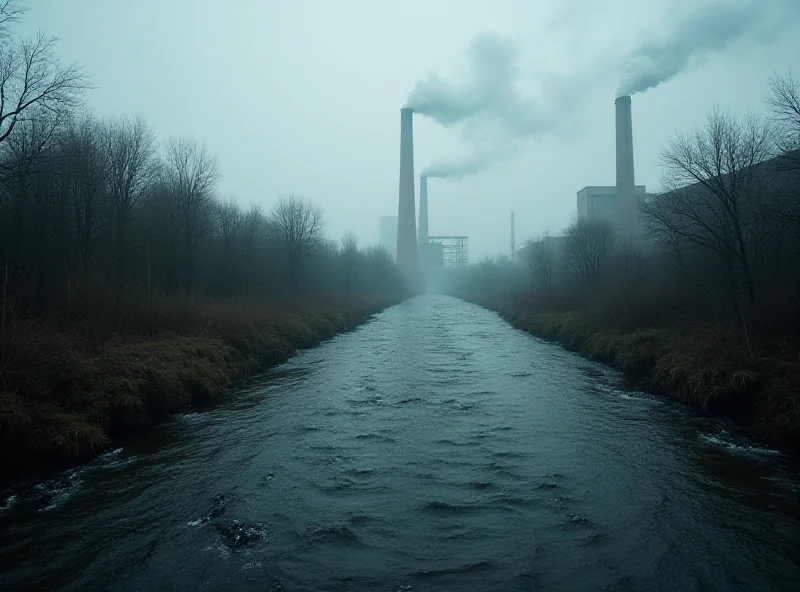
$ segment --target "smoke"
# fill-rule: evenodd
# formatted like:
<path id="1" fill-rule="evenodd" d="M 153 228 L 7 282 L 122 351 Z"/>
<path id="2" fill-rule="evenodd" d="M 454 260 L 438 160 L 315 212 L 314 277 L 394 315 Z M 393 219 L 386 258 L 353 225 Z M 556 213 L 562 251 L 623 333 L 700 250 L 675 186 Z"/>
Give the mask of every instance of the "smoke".
<path id="1" fill-rule="evenodd" d="M 479 173 L 488 168 L 495 163 L 511 158 L 516 151 L 511 145 L 496 147 L 484 147 L 464 156 L 450 159 L 441 159 L 436 161 L 423 169 L 420 174 L 421 177 L 436 178 L 445 178 L 458 180 L 466 176 Z"/>
<path id="2" fill-rule="evenodd" d="M 410 92 L 406 105 L 418 114 L 429 117 L 442 125 L 449 126 L 480 117 L 488 118 L 511 135 L 528 135 L 547 130 L 548 120 L 543 104 L 522 96 L 518 88 L 520 76 L 518 48 L 509 40 L 494 34 L 482 34 L 474 40 L 468 52 L 470 79 L 467 83 L 459 85 L 445 80 L 435 73 L 429 74 L 427 78 L 417 83 Z"/>
<path id="3" fill-rule="evenodd" d="M 728 0 L 713 0 L 696 4 L 696 9 L 678 19 L 665 35 L 654 39 L 649 39 L 638 46 L 628 58 L 616 96 L 629 95 L 643 92 L 670 80 L 683 71 L 708 55 L 725 49 L 731 44 L 742 38 L 756 35 L 767 36 L 781 28 L 787 28 L 798 19 L 800 3 L 795 0 L 742 0 L 735 2 Z"/>
<path id="4" fill-rule="evenodd" d="M 428 117 L 440 124 L 449 127 L 460 125 L 465 138 L 474 148 L 464 157 L 437 161 L 422 171 L 424 176 L 456 179 L 479 172 L 500 161 L 510 159 L 518 150 L 517 139 L 533 137 L 555 131 L 565 120 L 557 115 L 557 109 L 564 109 L 574 99 L 571 82 L 551 76 L 547 79 L 541 78 L 543 92 L 536 98 L 523 95 L 520 89 L 521 78 L 518 47 L 510 40 L 494 34 L 483 34 L 475 38 L 468 51 L 469 76 L 463 85 L 447 81 L 434 72 L 411 88 L 406 104 L 417 114 Z"/>

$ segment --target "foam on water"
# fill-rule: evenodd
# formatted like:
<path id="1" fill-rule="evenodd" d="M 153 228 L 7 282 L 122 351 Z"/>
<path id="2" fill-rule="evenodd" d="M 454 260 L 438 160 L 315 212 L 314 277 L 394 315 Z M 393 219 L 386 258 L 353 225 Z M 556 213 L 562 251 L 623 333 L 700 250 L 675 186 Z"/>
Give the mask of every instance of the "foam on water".
<path id="1" fill-rule="evenodd" d="M 772 449 L 756 446 L 751 444 L 737 443 L 724 438 L 707 434 L 701 434 L 700 439 L 713 445 L 727 449 L 735 453 L 744 454 L 767 455 L 780 455 L 780 452 Z"/>

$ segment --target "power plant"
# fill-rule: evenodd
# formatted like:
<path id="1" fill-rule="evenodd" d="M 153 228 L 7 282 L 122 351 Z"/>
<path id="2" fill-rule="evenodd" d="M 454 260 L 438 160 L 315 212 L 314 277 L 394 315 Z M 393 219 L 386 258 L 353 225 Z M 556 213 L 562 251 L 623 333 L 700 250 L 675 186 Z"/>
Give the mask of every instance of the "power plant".
<path id="1" fill-rule="evenodd" d="M 413 274 L 418 268 L 415 209 L 415 184 L 413 150 L 413 110 L 407 106 L 400 110 L 401 119 L 399 194 L 398 213 L 397 246 L 397 263 L 401 270 L 408 274 Z"/>
<path id="2" fill-rule="evenodd" d="M 401 270 L 410 275 L 445 267 L 460 267 L 468 264 L 468 237 L 461 235 L 431 235 L 429 224 L 429 192 L 427 176 L 419 176 L 419 226 L 416 225 L 416 213 L 413 136 L 413 109 L 404 106 L 400 111 L 401 117 L 399 189 L 396 223 L 396 261 Z M 616 181 L 615 186 L 586 186 L 577 192 L 577 212 L 579 220 L 597 220 L 612 223 L 621 239 L 629 239 L 637 236 L 639 229 L 638 203 L 647 197 L 646 185 L 635 185 L 632 125 L 631 96 L 616 97 L 615 104 Z M 516 259 L 515 218 L 511 212 L 510 252 L 512 261 Z M 382 229 L 381 237 L 389 237 L 391 232 Z M 388 224 L 391 217 L 384 217 Z"/>
<path id="3" fill-rule="evenodd" d="M 647 191 L 644 185 L 635 186 L 632 129 L 631 96 L 620 96 L 615 100 L 616 172 L 616 184 L 612 186 L 586 186 L 577 192 L 577 212 L 579 220 L 593 220 L 606 221 L 613 224 L 621 238 L 631 238 L 637 235 L 639 230 L 638 203 L 646 199 Z"/>
<path id="4" fill-rule="evenodd" d="M 400 166 L 397 227 L 396 236 L 396 261 L 401 270 L 409 276 L 415 275 L 420 270 L 429 271 L 446 267 L 459 267 L 466 266 L 468 259 L 468 236 L 431 236 L 429 232 L 428 201 L 428 177 L 420 176 L 419 228 L 416 227 L 416 212 L 413 144 L 413 109 L 404 106 L 400 111 L 401 115 Z M 390 235 L 385 231 L 381 231 L 381 236 Z M 381 219 L 388 221 L 391 217 Z"/>

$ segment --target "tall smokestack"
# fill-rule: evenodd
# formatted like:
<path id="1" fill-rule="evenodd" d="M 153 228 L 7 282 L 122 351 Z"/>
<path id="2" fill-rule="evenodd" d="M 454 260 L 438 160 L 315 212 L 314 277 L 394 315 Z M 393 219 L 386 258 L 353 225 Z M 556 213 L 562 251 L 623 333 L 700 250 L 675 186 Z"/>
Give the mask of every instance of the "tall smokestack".
<path id="1" fill-rule="evenodd" d="M 513 263 L 515 260 L 516 249 L 515 240 L 515 218 L 513 210 L 511 213 L 510 228 L 510 259 Z"/>
<path id="2" fill-rule="evenodd" d="M 429 240 L 428 217 L 428 199 L 427 184 L 428 178 L 421 175 L 420 180 L 419 220 L 418 241 L 420 245 L 426 245 Z"/>
<path id="3" fill-rule="evenodd" d="M 621 237 L 629 237 L 634 234 L 636 213 L 636 205 L 632 135 L 631 96 L 620 96 L 615 100 L 616 112 L 616 178 L 617 200 L 617 229 Z"/>
<path id="4" fill-rule="evenodd" d="M 418 264 L 416 238 L 415 201 L 415 182 L 413 156 L 413 125 L 412 120 L 413 112 L 411 108 L 405 107 L 400 110 L 401 118 L 400 171 L 399 182 L 398 226 L 397 241 L 397 263 L 401 270 L 408 272 L 416 271 Z"/>

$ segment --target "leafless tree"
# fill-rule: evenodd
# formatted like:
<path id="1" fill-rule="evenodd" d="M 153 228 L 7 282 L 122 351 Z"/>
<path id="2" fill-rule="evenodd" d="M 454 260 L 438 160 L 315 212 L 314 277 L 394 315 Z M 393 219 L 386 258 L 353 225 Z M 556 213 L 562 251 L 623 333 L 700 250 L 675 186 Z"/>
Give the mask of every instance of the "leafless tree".
<path id="1" fill-rule="evenodd" d="M 527 257 L 527 263 L 535 281 L 543 290 L 548 290 L 552 289 L 553 273 L 556 259 L 552 244 L 547 233 L 536 239 L 532 239 L 527 241 L 525 252 Z"/>
<path id="2" fill-rule="evenodd" d="M 219 205 L 218 212 L 218 228 L 222 246 L 224 287 L 227 294 L 232 291 L 236 281 L 239 262 L 235 251 L 239 241 L 245 216 L 241 208 L 235 200 L 231 199 Z"/>
<path id="3" fill-rule="evenodd" d="M 563 255 L 566 266 L 579 280 L 582 285 L 593 285 L 599 282 L 605 265 L 612 254 L 615 240 L 615 234 L 613 226 L 609 222 L 586 220 L 578 220 L 570 225 L 565 231 Z"/>
<path id="4" fill-rule="evenodd" d="M 353 289 L 354 277 L 358 263 L 359 250 L 358 249 L 358 239 L 354 233 L 348 232 L 343 237 L 341 241 L 341 252 L 344 262 L 345 287 L 348 292 Z"/>
<path id="5" fill-rule="evenodd" d="M 769 83 L 771 93 L 766 100 L 776 124 L 778 133 L 779 148 L 786 160 L 794 170 L 800 170 L 800 80 L 795 79 L 790 71 L 784 75 L 774 74 Z"/>
<path id="6" fill-rule="evenodd" d="M 769 124 L 751 114 L 741 121 L 714 108 L 707 117 L 706 125 L 690 134 L 677 136 L 661 156 L 665 171 L 663 184 L 667 191 L 641 207 L 651 234 L 669 243 L 681 241 L 696 245 L 716 253 L 727 268 L 731 294 L 738 306 L 742 293 L 748 307 L 752 307 L 756 297 L 752 269 L 753 239 L 757 238 L 756 218 L 748 215 L 755 207 L 761 193 L 757 167 L 774 154 L 773 131 Z"/>
<path id="7" fill-rule="evenodd" d="M 113 119 L 106 124 L 102 140 L 106 158 L 107 180 L 116 236 L 114 264 L 117 288 L 121 288 L 122 280 L 127 264 L 130 214 L 155 174 L 153 159 L 155 148 L 155 136 L 142 117 Z"/>
<path id="8" fill-rule="evenodd" d="M 288 267 L 289 285 L 291 289 L 297 289 L 299 273 L 304 263 L 323 248 L 325 244 L 324 227 L 324 221 L 321 209 L 310 201 L 294 196 L 280 198 L 270 213 L 270 220 L 277 237 L 286 249 Z"/>
<path id="9" fill-rule="evenodd" d="M 106 174 L 103 151 L 100 140 L 101 132 L 98 122 L 90 115 L 70 124 L 62 138 L 59 148 L 60 169 L 56 178 L 66 202 L 70 204 L 77 241 L 80 269 L 79 279 L 83 289 L 88 288 L 90 271 L 97 248 L 98 238 L 106 220 L 107 194 L 105 190 Z"/>
<path id="10" fill-rule="evenodd" d="M 191 290 L 193 277 L 194 253 L 200 239 L 210 232 L 213 220 L 212 210 L 215 187 L 219 177 L 217 159 L 210 154 L 205 146 L 187 138 L 172 138 L 166 146 L 166 160 L 172 176 L 173 189 L 180 211 L 182 231 L 182 288 L 187 291 Z"/>
<path id="11" fill-rule="evenodd" d="M 2 0 L 0 3 L 0 39 L 4 38 L 8 36 L 12 25 L 20 22 L 27 9 L 19 0 Z"/>
<path id="12" fill-rule="evenodd" d="M 54 51 L 57 38 L 48 36 L 41 31 L 36 37 L 30 40 L 17 40 L 10 37 L 0 38 L 0 142 L 5 141 L 20 121 L 26 118 L 32 108 L 39 107 L 52 112 L 57 112 L 71 109 L 78 103 L 84 90 L 89 87 L 89 82 L 78 65 L 62 66 Z"/>

